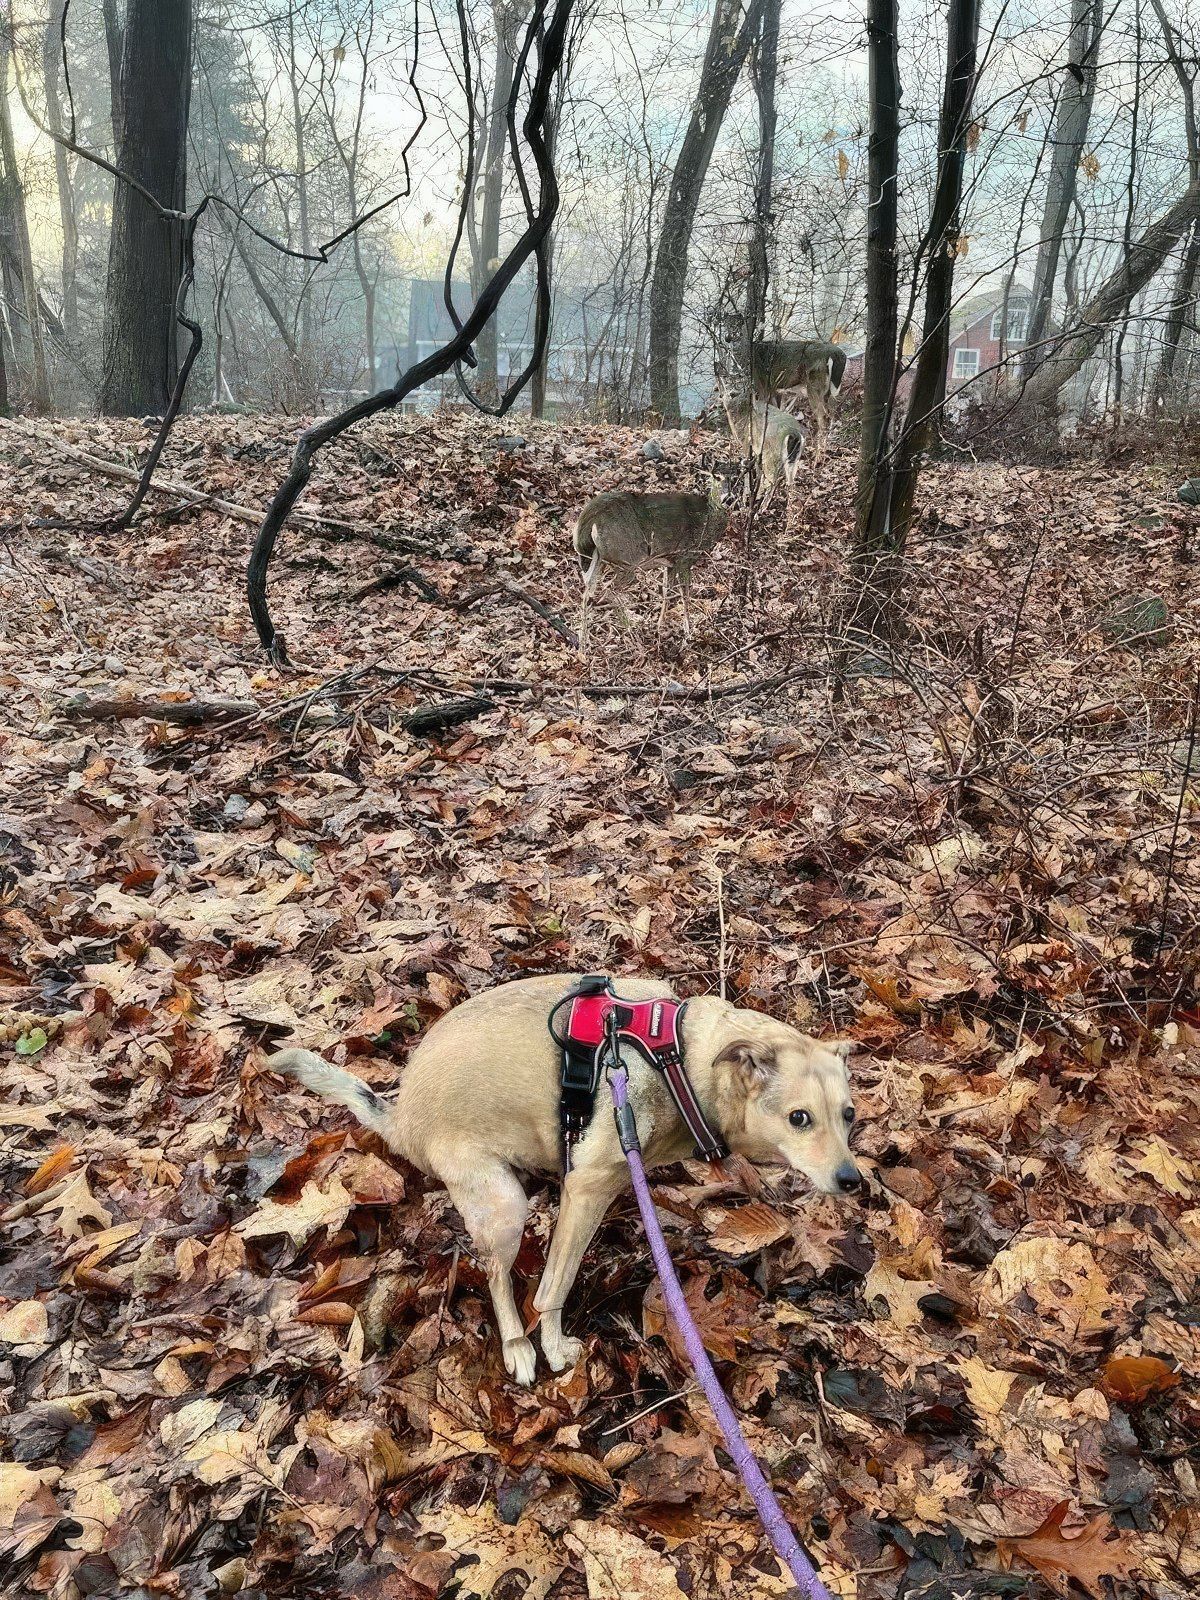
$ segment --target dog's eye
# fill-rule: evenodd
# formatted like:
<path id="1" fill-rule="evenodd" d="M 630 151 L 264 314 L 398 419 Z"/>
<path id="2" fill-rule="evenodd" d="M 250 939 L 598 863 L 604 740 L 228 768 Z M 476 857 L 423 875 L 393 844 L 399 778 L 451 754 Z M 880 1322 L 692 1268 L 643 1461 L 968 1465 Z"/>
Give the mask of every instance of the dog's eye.
<path id="1" fill-rule="evenodd" d="M 848 1107 L 843 1111 L 844 1119 L 847 1124 L 852 1124 L 855 1120 L 855 1112 L 853 1107 Z"/>
<path id="2" fill-rule="evenodd" d="M 812 1125 L 812 1118 L 810 1113 L 805 1110 L 797 1110 L 791 1111 L 789 1119 L 792 1126 L 802 1129 Z"/>

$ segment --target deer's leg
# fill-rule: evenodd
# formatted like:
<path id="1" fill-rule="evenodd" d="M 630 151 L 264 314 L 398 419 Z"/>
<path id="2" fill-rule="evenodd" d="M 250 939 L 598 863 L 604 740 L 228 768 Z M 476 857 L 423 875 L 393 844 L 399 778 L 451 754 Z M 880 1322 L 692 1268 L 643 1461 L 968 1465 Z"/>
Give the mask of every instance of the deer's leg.
<path id="1" fill-rule="evenodd" d="M 829 410 L 824 382 L 811 386 L 808 392 L 809 402 L 813 413 L 817 435 L 817 456 L 823 457 L 827 443 L 829 420 Z"/>
<path id="2" fill-rule="evenodd" d="M 685 640 L 690 640 L 691 636 L 690 615 L 689 603 L 692 571 L 691 563 L 680 563 L 676 570 L 676 575 L 681 597 L 683 617 L 683 636 Z"/>
<path id="3" fill-rule="evenodd" d="M 599 588 L 601 580 L 599 547 L 596 538 L 598 530 L 593 526 L 593 553 L 589 566 L 583 573 L 584 587 L 581 601 L 579 633 L 581 649 L 586 647 L 588 630 L 588 609 Z"/>
<path id="4" fill-rule="evenodd" d="M 662 602 L 657 623 L 657 632 L 661 633 L 665 620 L 668 603 L 669 583 L 673 567 L 668 563 L 663 565 L 662 576 Z"/>

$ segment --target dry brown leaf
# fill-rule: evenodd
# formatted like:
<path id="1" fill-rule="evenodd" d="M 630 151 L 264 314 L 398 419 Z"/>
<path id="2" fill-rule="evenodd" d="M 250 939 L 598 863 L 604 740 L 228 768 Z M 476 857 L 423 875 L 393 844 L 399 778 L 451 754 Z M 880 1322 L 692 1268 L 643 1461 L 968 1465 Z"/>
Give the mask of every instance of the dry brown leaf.
<path id="1" fill-rule="evenodd" d="M 1111 1519 L 1105 1515 L 1096 1516 L 1079 1532 L 1068 1537 L 1061 1529 L 1070 1505 L 1062 1501 L 1033 1533 L 1011 1539 L 1000 1538 L 996 1546 L 1007 1565 L 1017 1559 L 1034 1568 L 1062 1595 L 1067 1595 L 1070 1582 L 1075 1582 L 1096 1600 L 1108 1600 L 1104 1579 L 1126 1580 L 1139 1569 L 1140 1559 L 1136 1535 L 1122 1533 L 1109 1537 L 1114 1531 Z"/>

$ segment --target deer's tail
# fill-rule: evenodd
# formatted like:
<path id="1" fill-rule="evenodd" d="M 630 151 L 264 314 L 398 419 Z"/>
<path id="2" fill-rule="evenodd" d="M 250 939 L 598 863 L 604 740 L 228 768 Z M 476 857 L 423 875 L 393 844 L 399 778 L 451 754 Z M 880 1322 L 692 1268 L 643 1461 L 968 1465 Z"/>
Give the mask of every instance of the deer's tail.
<path id="1" fill-rule="evenodd" d="M 845 350 L 837 347 L 828 360 L 829 384 L 830 397 L 836 397 L 840 389 L 845 369 L 847 359 Z"/>
<path id="2" fill-rule="evenodd" d="M 392 1143 L 390 1107 L 386 1101 L 354 1075 L 327 1062 L 313 1051 L 301 1048 L 290 1048 L 278 1052 L 267 1059 L 269 1069 L 292 1077 L 322 1097 L 347 1107 L 364 1126 Z"/>
<path id="3" fill-rule="evenodd" d="M 594 537 L 594 519 L 581 516 L 576 524 L 573 537 L 573 543 L 581 573 L 586 583 L 590 581 L 599 559 L 599 554 Z"/>

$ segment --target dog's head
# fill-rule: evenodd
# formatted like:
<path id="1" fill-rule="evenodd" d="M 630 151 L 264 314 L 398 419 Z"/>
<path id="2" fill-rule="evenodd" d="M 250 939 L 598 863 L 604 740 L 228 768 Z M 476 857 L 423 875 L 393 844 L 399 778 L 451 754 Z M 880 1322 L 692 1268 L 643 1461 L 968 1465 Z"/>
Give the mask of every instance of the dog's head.
<path id="1" fill-rule="evenodd" d="M 739 1014 L 752 1020 L 745 1033 L 724 1046 L 714 1060 L 714 1070 L 727 1075 L 736 1110 L 728 1135 L 732 1146 L 750 1159 L 761 1162 L 782 1161 L 809 1178 L 817 1189 L 828 1194 L 851 1194 L 861 1187 L 862 1177 L 848 1144 L 854 1117 L 847 1066 L 849 1045 L 819 1041 L 755 1013 Z"/>

